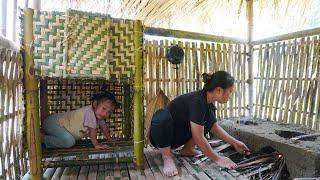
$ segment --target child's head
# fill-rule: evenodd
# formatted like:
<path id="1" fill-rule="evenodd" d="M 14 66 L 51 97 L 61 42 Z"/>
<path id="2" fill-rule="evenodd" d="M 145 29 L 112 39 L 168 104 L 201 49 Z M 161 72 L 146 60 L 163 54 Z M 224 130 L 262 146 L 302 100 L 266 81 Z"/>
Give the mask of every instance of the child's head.
<path id="1" fill-rule="evenodd" d="M 94 95 L 92 98 L 92 103 L 93 109 L 97 118 L 100 119 L 105 119 L 109 117 L 111 115 L 115 108 L 118 108 L 120 105 L 121 104 L 117 102 L 114 95 L 111 93 L 107 91 L 105 91 Z"/>

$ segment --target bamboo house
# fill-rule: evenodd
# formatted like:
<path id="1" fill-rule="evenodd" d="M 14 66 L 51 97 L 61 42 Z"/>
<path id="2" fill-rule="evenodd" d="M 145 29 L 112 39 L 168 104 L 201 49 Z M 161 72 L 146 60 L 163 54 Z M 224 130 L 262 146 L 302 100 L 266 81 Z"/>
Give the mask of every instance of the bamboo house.
<path id="1" fill-rule="evenodd" d="M 230 0 L 226 1 L 212 0 L 121 0 L 117 1 L 101 0 L 63 0 L 51 1 L 31 0 L 19 1 L 1 0 L 0 41 L 0 179 L 167 179 L 316 179 L 320 177 L 320 0 Z M 216 104 L 218 123 L 226 132 L 244 142 L 252 151 L 252 156 L 238 155 L 230 145 L 219 140 L 211 133 L 204 135 L 215 152 L 228 157 L 238 164 L 237 168 L 232 170 L 221 168 L 207 157 L 181 157 L 174 149 L 174 158 L 179 174 L 168 178 L 162 170 L 163 164 L 160 152 L 149 144 L 149 135 L 150 124 L 153 113 L 166 105 L 177 96 L 202 89 L 203 85 L 201 74 L 212 73 L 220 70 L 228 71 L 235 79 L 235 90 L 228 102 L 224 104 Z M 107 122 L 111 137 L 115 140 L 110 142 L 103 139 L 103 132 L 97 131 L 97 141 L 110 146 L 106 149 L 94 149 L 89 136 L 78 140 L 73 148 L 53 149 L 46 148 L 42 145 L 43 121 L 53 114 L 66 112 L 90 105 L 92 96 L 103 88 L 115 94 L 115 99 L 122 104 L 110 117 Z M 170 50 L 175 47 L 180 49 L 179 61 L 173 62 L 170 58 Z"/>

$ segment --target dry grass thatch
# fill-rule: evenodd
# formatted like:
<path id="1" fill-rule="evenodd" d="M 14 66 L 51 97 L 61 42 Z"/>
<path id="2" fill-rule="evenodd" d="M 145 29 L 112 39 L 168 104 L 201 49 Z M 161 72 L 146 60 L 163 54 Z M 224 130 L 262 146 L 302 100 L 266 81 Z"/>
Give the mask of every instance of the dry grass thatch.
<path id="1" fill-rule="evenodd" d="M 141 19 L 146 26 L 174 29 L 235 37 L 246 38 L 246 0 L 55 0 L 42 1 L 42 10 L 58 10 L 62 11 L 68 8 L 76 9 L 86 11 L 92 11 L 110 14 L 114 17 L 120 18 Z M 264 31 L 255 36 L 262 36 L 267 33 L 280 33 L 299 30 L 309 28 L 310 22 L 315 14 L 320 14 L 316 12 L 316 5 L 320 5 L 320 2 L 309 0 L 254 0 L 254 27 L 256 31 Z"/>

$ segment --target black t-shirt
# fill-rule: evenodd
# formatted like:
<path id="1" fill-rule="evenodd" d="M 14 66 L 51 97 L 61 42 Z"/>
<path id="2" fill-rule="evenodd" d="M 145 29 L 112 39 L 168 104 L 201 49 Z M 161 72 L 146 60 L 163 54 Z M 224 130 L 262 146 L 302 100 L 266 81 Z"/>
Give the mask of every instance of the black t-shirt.
<path id="1" fill-rule="evenodd" d="M 204 126 L 204 133 L 207 134 L 210 130 L 215 122 L 217 121 L 216 119 L 215 106 L 211 103 L 207 104 L 207 95 L 205 91 L 202 90 L 194 92 L 188 93 L 177 97 L 168 104 L 167 108 L 170 112 L 174 122 L 174 133 L 178 138 L 182 135 L 179 133 L 185 133 L 185 138 L 188 137 L 188 138 L 192 137 L 191 131 L 190 122 L 191 121 L 199 125 Z"/>

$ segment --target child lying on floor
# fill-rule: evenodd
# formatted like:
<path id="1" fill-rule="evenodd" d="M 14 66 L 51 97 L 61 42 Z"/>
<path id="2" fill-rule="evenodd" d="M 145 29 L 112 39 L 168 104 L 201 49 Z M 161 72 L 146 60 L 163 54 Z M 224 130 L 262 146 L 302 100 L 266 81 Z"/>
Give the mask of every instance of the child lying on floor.
<path id="1" fill-rule="evenodd" d="M 102 130 L 103 134 L 108 141 L 112 141 L 110 135 L 109 129 L 106 124 L 106 119 L 110 117 L 113 112 L 115 108 L 118 108 L 120 104 L 116 100 L 114 95 L 108 91 L 104 91 L 93 96 L 91 105 L 83 107 L 79 109 L 63 113 L 56 114 L 52 115 L 45 119 L 42 125 L 45 134 L 43 137 L 43 143 L 46 148 L 69 148 L 75 145 L 75 141 L 80 139 L 86 136 L 90 137 L 91 141 L 95 148 L 100 149 L 107 148 L 107 145 L 101 144 L 97 141 L 97 126 Z"/>

